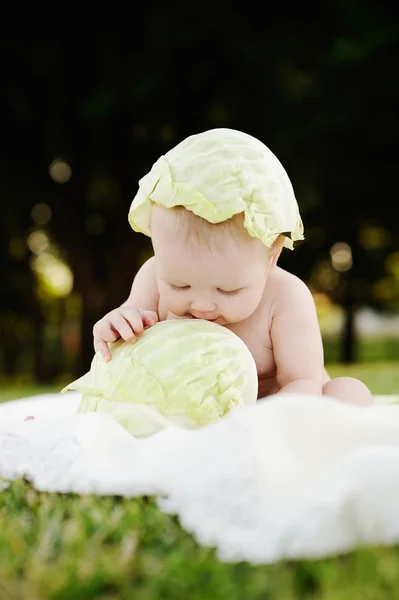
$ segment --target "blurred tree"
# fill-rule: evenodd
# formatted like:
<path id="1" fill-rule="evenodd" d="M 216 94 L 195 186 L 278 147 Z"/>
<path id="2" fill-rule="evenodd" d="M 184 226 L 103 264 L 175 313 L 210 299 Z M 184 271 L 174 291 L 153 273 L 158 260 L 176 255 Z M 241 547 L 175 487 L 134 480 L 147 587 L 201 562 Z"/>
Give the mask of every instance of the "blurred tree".
<path id="1" fill-rule="evenodd" d="M 131 233 L 126 216 L 138 182 L 157 157 L 186 136 L 211 127 L 236 127 L 261 138 L 279 157 L 291 176 L 302 211 L 308 242 L 282 257 L 282 265 L 333 295 L 344 306 L 348 315 L 343 358 L 354 359 L 353 311 L 359 299 L 387 307 L 387 294 L 376 293 L 376 281 L 381 277 L 385 257 L 394 251 L 394 241 L 375 249 L 361 243 L 363 232 L 379 226 L 394 239 L 398 229 L 383 199 L 388 197 L 397 155 L 395 107 L 398 99 L 398 25 L 384 4 L 338 2 L 322 8 L 316 2 L 291 7 L 289 21 L 284 6 L 269 7 L 266 22 L 260 6 L 237 6 L 224 0 L 171 7 L 150 2 L 137 8 L 134 36 L 129 27 L 77 30 L 73 33 L 61 25 L 48 36 L 5 35 L 0 43 L 4 93 L 0 98 L 0 114 L 5 117 L 1 135 L 6 154 L 0 166 L 3 200 L 0 207 L 1 218 L 7 209 L 22 240 L 36 226 L 31 217 L 32 208 L 40 204 L 50 207 L 51 219 L 44 225 L 73 271 L 75 290 L 83 298 L 81 359 L 77 371 L 86 371 L 93 353 L 91 330 L 95 321 L 126 298 L 135 273 L 150 245 L 146 237 Z M 335 273 L 334 285 L 316 276 L 323 264 L 331 270 L 330 248 L 341 240 L 349 245 L 354 264 L 349 271 Z M 29 305 L 28 314 L 38 314 L 36 294 L 14 289 L 6 283 L 14 307 L 22 296 Z M 26 256 L 16 277 L 33 289 Z M 8 226 L 9 243 L 16 236 Z M 3 268 L 13 270 L 10 261 Z"/>
<path id="2" fill-rule="evenodd" d="M 399 131 L 396 110 L 398 101 L 399 53 L 399 22 L 387 4 L 356 2 L 341 4 L 340 14 L 342 26 L 340 34 L 335 36 L 318 59 L 318 75 L 311 87 L 314 111 L 307 124 L 312 131 L 309 141 L 317 171 L 311 180 L 322 202 L 316 204 L 308 216 L 309 230 L 315 225 L 320 251 L 318 258 L 312 261 L 312 271 L 322 262 L 331 261 L 329 254 L 335 243 L 343 242 L 348 245 L 351 256 L 350 264 L 338 266 L 339 277 L 335 286 L 327 279 L 327 291 L 344 307 L 346 315 L 342 341 L 342 359 L 347 363 L 356 359 L 356 347 L 354 325 L 354 312 L 359 304 L 371 305 L 378 309 L 398 309 L 398 280 L 391 276 L 391 294 L 381 294 L 375 283 L 389 274 L 389 256 L 397 250 L 399 225 L 392 212 L 391 196 L 396 187 L 397 140 Z M 317 238 L 309 247 L 310 252 L 317 244 Z M 321 224 L 324 232 L 317 231 Z"/>

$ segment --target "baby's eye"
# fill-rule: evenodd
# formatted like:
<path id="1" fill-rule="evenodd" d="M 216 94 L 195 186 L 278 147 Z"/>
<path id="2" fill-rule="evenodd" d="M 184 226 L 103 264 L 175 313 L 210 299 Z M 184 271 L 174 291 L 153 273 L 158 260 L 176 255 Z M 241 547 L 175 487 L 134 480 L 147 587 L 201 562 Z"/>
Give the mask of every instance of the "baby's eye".
<path id="1" fill-rule="evenodd" d="M 222 294 L 228 296 L 233 296 L 238 294 L 241 290 L 241 288 L 239 289 L 229 291 L 223 290 L 219 288 L 218 287 L 217 291 Z"/>
<path id="2" fill-rule="evenodd" d="M 189 285 L 183 286 L 178 286 L 171 283 L 169 283 L 169 287 L 170 286 L 172 290 L 177 291 L 183 291 L 189 289 L 190 287 Z"/>

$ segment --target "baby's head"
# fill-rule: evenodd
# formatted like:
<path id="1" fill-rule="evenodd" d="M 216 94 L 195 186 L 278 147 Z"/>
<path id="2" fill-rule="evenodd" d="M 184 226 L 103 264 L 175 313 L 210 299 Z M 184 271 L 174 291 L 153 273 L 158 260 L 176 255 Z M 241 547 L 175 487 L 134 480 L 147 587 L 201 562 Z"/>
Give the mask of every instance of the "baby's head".
<path id="1" fill-rule="evenodd" d="M 274 267 L 282 247 L 292 248 L 295 241 L 303 238 L 303 227 L 293 189 L 288 176 L 278 159 L 263 143 L 247 134 L 229 129 L 214 129 L 188 138 L 160 158 L 139 184 L 139 190 L 131 205 L 129 221 L 133 229 L 151 236 L 155 252 L 159 287 L 162 299 L 170 311 L 177 315 L 199 317 L 225 324 L 240 321 L 251 315 L 259 305 L 270 269 Z"/>
<path id="2" fill-rule="evenodd" d="M 183 317 L 200 318 L 214 321 L 222 325 L 242 321 L 251 315 L 259 306 L 270 270 L 275 266 L 283 245 L 283 238 L 279 236 L 272 248 L 268 248 L 258 239 L 251 237 L 243 225 L 244 219 L 242 214 L 235 215 L 222 223 L 212 224 L 182 207 L 166 208 L 155 204 L 152 209 L 150 230 L 156 261 L 156 268 L 159 292 L 163 303 L 173 314 Z"/>

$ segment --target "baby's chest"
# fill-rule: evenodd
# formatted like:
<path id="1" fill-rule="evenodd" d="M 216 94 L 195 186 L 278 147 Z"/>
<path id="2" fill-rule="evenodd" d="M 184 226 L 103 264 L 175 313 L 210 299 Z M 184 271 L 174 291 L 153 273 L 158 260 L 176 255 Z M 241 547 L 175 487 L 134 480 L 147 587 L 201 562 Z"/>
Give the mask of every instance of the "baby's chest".
<path id="1" fill-rule="evenodd" d="M 227 327 L 242 339 L 250 351 L 255 361 L 259 378 L 268 377 L 275 374 L 275 364 L 273 356 L 270 334 L 266 321 L 262 327 L 258 321 L 255 322 L 246 322 L 230 325 Z"/>

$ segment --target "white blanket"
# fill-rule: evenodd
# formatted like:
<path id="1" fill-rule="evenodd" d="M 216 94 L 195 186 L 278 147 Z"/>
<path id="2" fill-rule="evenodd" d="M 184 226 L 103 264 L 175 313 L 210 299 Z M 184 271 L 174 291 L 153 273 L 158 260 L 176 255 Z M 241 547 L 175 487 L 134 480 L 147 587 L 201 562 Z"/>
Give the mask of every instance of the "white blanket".
<path id="1" fill-rule="evenodd" d="M 379 398 L 383 403 L 370 408 L 361 408 L 342 404 L 332 399 L 308 396 L 278 395 L 252 406 L 234 411 L 215 424 L 191 432 L 171 427 L 147 439 L 136 440 L 114 421 L 101 414 L 76 414 L 81 394 L 71 392 L 63 395 L 51 394 L 0 404 L 0 476 L 8 481 L 24 476 L 39 490 L 125 496 L 156 495 L 161 510 L 178 515 L 182 526 L 204 545 L 215 547 L 221 561 L 248 561 L 254 564 L 275 562 L 285 558 L 323 557 L 369 544 L 393 544 L 399 541 L 399 406 L 388 404 L 394 397 Z M 35 420 L 23 421 L 27 415 L 35 415 Z"/>

